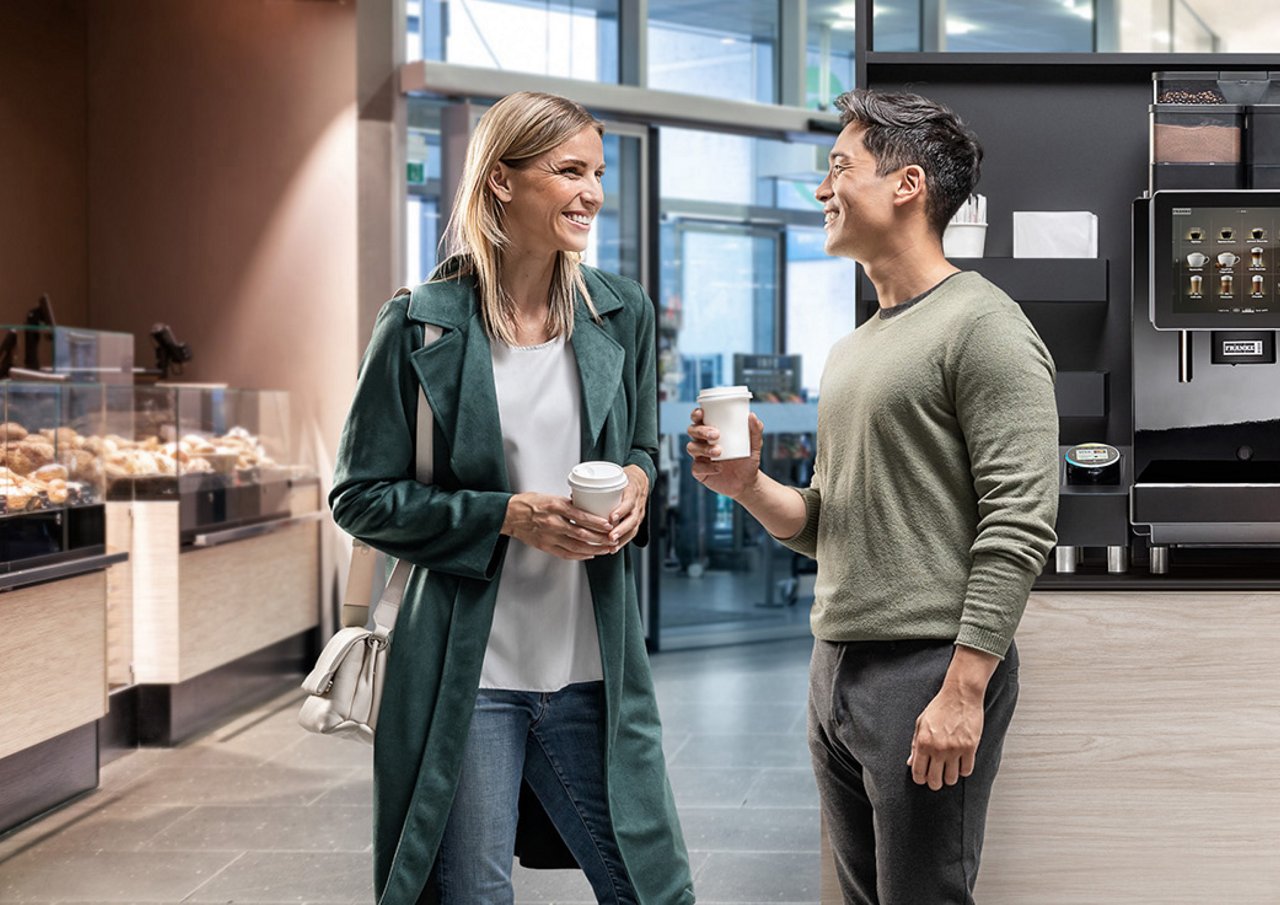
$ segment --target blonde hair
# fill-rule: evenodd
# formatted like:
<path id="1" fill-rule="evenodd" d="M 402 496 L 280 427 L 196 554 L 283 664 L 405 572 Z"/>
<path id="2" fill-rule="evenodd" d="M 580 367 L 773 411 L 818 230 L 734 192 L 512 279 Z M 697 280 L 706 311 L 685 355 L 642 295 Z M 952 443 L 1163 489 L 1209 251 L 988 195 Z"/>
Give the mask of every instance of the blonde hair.
<path id="1" fill-rule="evenodd" d="M 499 162 L 518 169 L 590 127 L 603 136 L 603 125 L 575 101 L 551 94 L 522 91 L 503 97 L 482 116 L 468 144 L 464 170 L 446 232 L 449 254 L 459 257 L 459 268 L 445 279 L 473 275 L 477 281 L 483 323 L 489 336 L 508 345 L 517 345 L 514 302 L 501 287 L 501 252 L 511 241 L 504 227 L 502 204 L 489 187 L 489 175 Z M 551 337 L 572 336 L 575 291 L 580 292 L 593 319 L 600 321 L 580 271 L 581 254 L 558 250 L 551 283 L 547 326 Z"/>

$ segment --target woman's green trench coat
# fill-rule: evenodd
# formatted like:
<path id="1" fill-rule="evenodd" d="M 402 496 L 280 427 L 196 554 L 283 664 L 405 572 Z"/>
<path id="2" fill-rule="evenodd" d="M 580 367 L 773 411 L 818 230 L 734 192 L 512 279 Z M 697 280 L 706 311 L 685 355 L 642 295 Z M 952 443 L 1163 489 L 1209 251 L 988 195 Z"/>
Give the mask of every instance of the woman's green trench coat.
<path id="1" fill-rule="evenodd" d="M 339 447 L 331 507 L 340 528 L 382 552 L 422 567 L 412 572 L 393 636 L 375 741 L 374 826 L 375 885 L 381 905 L 408 905 L 435 900 L 423 891 L 436 856 L 454 793 L 477 690 L 508 538 L 499 533 L 510 497 L 488 339 L 482 325 L 471 277 L 425 283 L 387 303 L 378 317 Z M 606 694 L 606 776 L 610 808 L 621 853 L 642 905 L 681 905 L 695 901 L 687 857 L 665 768 L 659 719 L 641 625 L 631 558 L 621 553 L 586 562 L 598 629 Z M 583 267 L 584 278 L 602 323 L 594 323 L 579 297 L 571 341 L 582 383 L 582 459 L 639 465 L 654 483 L 657 434 L 653 307 L 635 282 Z M 417 394 L 424 390 L 434 415 L 434 485 L 414 481 Z M 443 327 L 441 337 L 423 348 L 423 323 Z"/>

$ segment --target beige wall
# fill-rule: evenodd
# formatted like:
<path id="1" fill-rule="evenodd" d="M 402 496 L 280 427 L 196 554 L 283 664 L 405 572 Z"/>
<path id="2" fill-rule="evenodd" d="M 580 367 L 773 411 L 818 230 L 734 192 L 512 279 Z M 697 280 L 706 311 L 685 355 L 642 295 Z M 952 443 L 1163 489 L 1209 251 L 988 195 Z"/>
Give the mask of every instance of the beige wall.
<path id="1" fill-rule="evenodd" d="M 50 294 L 57 318 L 69 324 L 84 324 L 87 317 L 86 292 L 88 282 L 86 160 L 85 0 L 5 0 L 0 3 L 0 323 L 20 323 L 43 291 Z"/>
<path id="2" fill-rule="evenodd" d="M 292 390 L 294 422 L 318 425 L 324 469 L 337 439 L 356 370 L 356 216 L 355 11 L 352 4 L 306 0 L 91 0 L 88 9 L 88 64 L 89 326 L 135 333 L 139 364 L 149 364 L 153 354 L 148 332 L 153 321 L 167 322 L 195 353 L 185 379 Z"/>

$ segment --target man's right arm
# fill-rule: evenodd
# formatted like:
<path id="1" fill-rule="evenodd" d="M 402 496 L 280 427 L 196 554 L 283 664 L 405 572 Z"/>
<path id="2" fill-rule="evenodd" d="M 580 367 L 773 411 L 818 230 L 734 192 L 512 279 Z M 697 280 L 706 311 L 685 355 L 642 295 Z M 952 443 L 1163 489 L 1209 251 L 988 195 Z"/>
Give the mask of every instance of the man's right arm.
<path id="1" fill-rule="evenodd" d="M 691 439 L 686 448 L 694 460 L 692 475 L 710 490 L 730 497 L 744 507 L 771 535 L 781 540 L 790 539 L 804 531 L 810 519 L 810 507 L 800 492 L 771 478 L 760 471 L 759 465 L 763 436 L 763 424 L 753 413 L 750 417 L 751 454 L 746 458 L 718 461 L 710 457 L 718 453 L 719 431 L 702 423 L 702 409 L 695 409 L 688 432 Z"/>

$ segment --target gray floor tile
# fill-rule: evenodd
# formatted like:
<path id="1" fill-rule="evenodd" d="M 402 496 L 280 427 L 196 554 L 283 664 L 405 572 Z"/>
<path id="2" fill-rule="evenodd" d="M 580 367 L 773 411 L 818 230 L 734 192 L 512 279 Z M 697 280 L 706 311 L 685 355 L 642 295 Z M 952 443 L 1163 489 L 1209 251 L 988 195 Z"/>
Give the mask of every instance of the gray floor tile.
<path id="1" fill-rule="evenodd" d="M 753 768 L 714 768 L 670 766 L 668 771 L 678 808 L 697 806 L 739 807 L 745 803 L 749 790 L 760 774 L 760 770 Z"/>
<path id="2" fill-rule="evenodd" d="M 248 769 L 230 767 L 188 768 L 181 766 L 164 766 L 155 768 L 129 789 L 129 797 L 138 802 L 199 805 L 214 804 L 302 805 L 312 802 L 350 776 L 351 771 L 342 772 L 315 770 L 304 767 L 267 764 Z"/>
<path id="3" fill-rule="evenodd" d="M 693 767 L 802 767 L 810 765 L 810 756 L 805 739 L 799 736 L 782 734 L 696 734 L 668 760 L 672 766 Z"/>
<path id="4" fill-rule="evenodd" d="M 819 810 L 814 808 L 724 808 L 686 807 L 679 813 L 688 849 L 695 851 L 722 852 L 727 851 L 765 853 L 817 852 L 819 848 Z"/>
<path id="5" fill-rule="evenodd" d="M 52 852 L 85 853 L 100 851 L 129 851 L 141 849 L 156 835 L 192 809 L 188 806 L 157 803 L 136 802 L 126 796 L 107 798 L 100 796 L 101 805 L 65 822 L 41 837 L 37 843 L 42 850 Z"/>
<path id="6" fill-rule="evenodd" d="M 372 807 L 312 806 L 215 806 L 199 806 L 191 809 L 148 842 L 148 849 L 159 851 L 320 851 L 365 852 L 372 840 Z"/>
<path id="7" fill-rule="evenodd" d="M 593 905 L 597 901 L 584 874 L 577 870 L 531 870 L 516 864 L 512 875 L 516 905 L 546 905 L 551 902 L 557 905 Z"/>
<path id="8" fill-rule="evenodd" d="M 802 854 L 759 853 L 712 853 L 696 879 L 699 905 L 744 905 L 748 903 L 802 903 L 806 905 L 817 905 L 819 898 L 819 856 L 816 851 Z"/>
<path id="9" fill-rule="evenodd" d="M 231 862 L 235 856 L 228 853 L 174 853 L 158 859 L 152 852 L 114 852 L 66 853 L 32 849 L 7 861 L 0 870 L 0 902 L 12 902 L 96 900 L 106 902 L 151 902 L 178 903 Z"/>
<path id="10" fill-rule="evenodd" d="M 372 860 L 365 854 L 341 852 L 320 853 L 268 852 L 247 852 L 202 886 L 185 901 L 192 903 L 274 903 L 281 902 L 350 903 L 358 899 L 372 903 Z"/>
<path id="11" fill-rule="evenodd" d="M 805 710 L 801 703 L 767 704 L 744 702 L 728 704 L 695 700 L 669 703 L 661 707 L 661 718 L 664 730 L 669 732 L 706 733 L 787 733 L 792 731 L 797 713 Z"/>
<path id="12" fill-rule="evenodd" d="M 818 808 L 820 803 L 813 773 L 809 768 L 791 769 L 766 769 L 760 772 L 755 781 L 746 793 L 745 806 L 762 808 L 783 807 Z"/>
<path id="13" fill-rule="evenodd" d="M 338 782 L 313 802 L 313 806 L 328 805 L 353 806 L 362 807 L 371 806 L 373 801 L 373 789 L 372 770 L 364 771 L 356 771 Z"/>
<path id="14" fill-rule="evenodd" d="M 189 901 L 265 905 L 372 901 L 370 847 L 372 776 L 370 748 L 307 734 L 295 724 L 301 694 L 293 690 L 175 749 L 140 749 L 103 768 L 101 789 L 0 842 L 0 901 L 89 905 L 176 902 L 199 885 Z M 807 664 L 811 643 L 807 640 L 654 655 L 653 670 L 664 719 L 664 743 L 701 903 L 813 902 L 817 899 L 786 897 L 817 883 L 817 810 L 804 735 Z M 595 901 L 581 873 L 516 870 L 517 901 L 523 905 Z"/>

